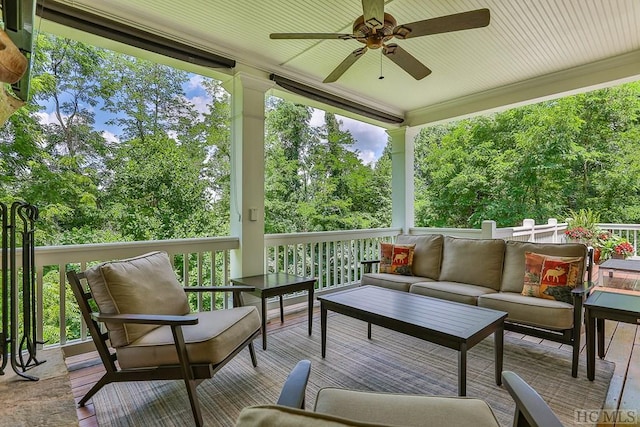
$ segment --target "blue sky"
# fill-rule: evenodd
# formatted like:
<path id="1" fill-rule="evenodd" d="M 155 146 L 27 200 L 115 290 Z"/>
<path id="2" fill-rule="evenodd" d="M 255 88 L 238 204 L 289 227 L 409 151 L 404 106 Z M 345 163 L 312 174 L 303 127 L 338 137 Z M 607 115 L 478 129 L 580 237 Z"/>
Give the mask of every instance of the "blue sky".
<path id="1" fill-rule="evenodd" d="M 384 129 L 367 123 L 361 122 L 343 116 L 335 115 L 343 123 L 341 130 L 348 130 L 356 141 L 352 149 L 359 151 L 359 156 L 364 163 L 369 164 L 375 163 L 380 156 L 387 142 L 387 135 Z M 202 77 L 194 74 L 184 88 L 186 96 L 194 105 L 197 110 L 201 112 L 206 111 L 206 106 L 210 99 L 201 85 Z M 112 116 L 102 111 L 99 104 L 95 109 L 96 115 L 96 128 L 102 131 L 105 138 L 110 141 L 117 141 L 121 130 L 116 126 L 104 124 Z M 38 113 L 41 123 L 57 123 L 53 110 L 53 103 L 43 106 L 46 111 Z M 311 120 L 311 126 L 318 127 L 324 125 L 324 111 L 314 108 Z"/>

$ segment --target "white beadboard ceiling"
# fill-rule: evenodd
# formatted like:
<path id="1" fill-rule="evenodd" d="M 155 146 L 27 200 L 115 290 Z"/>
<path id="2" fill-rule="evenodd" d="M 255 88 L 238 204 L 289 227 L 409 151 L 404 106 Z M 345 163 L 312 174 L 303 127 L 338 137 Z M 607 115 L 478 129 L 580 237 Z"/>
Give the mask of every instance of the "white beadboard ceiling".
<path id="1" fill-rule="evenodd" d="M 179 0 L 62 0 L 67 4 L 134 25 L 145 30 L 178 40 L 235 60 L 239 68 L 264 73 L 275 73 L 388 113 L 405 117 L 405 125 L 414 126 L 491 110 L 618 82 L 640 79 L 640 0 L 387 0 L 384 8 L 401 24 L 482 8 L 490 9 L 491 19 L 489 27 L 394 41 L 431 69 L 433 73 L 418 82 L 376 50 L 370 50 L 335 83 L 323 84 L 323 80 L 348 54 L 362 45 L 354 40 L 271 40 L 268 35 L 273 32 L 328 32 L 351 33 L 352 23 L 362 12 L 361 0 Z M 384 79 L 380 80 L 381 62 Z"/>

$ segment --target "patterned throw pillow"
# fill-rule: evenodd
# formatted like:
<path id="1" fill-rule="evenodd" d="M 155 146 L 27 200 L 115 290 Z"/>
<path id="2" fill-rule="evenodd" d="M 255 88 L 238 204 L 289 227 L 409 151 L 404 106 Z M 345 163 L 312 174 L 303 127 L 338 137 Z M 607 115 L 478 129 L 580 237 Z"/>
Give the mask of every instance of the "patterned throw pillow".
<path id="1" fill-rule="evenodd" d="M 415 249 L 415 244 L 410 244 L 408 245 L 394 245 L 393 250 L 393 256 L 391 269 L 391 273 L 395 274 L 408 275 L 413 275 L 412 270 L 412 266 Z"/>
<path id="2" fill-rule="evenodd" d="M 389 243 L 380 243 L 380 254 L 379 273 L 390 273 L 392 263 L 393 251 L 393 244 Z"/>
<path id="3" fill-rule="evenodd" d="M 572 303 L 571 290 L 581 282 L 582 261 L 583 257 L 559 257 L 546 255 L 530 252 L 525 252 L 525 267 L 524 284 L 522 295 L 542 298 L 556 300 L 568 303 Z"/>
<path id="4" fill-rule="evenodd" d="M 415 244 L 397 244 L 381 243 L 381 250 L 379 272 L 406 275 L 412 275 L 412 265 L 415 248 Z"/>

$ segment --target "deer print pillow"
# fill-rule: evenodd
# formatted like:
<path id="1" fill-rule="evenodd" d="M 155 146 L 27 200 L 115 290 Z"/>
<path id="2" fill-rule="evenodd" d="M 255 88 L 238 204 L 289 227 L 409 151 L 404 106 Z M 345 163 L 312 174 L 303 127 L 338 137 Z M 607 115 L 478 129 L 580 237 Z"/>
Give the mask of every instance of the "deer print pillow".
<path id="1" fill-rule="evenodd" d="M 582 263 L 583 257 L 561 257 L 545 255 L 531 252 L 525 252 L 525 271 L 524 284 L 522 295 L 556 300 L 568 303 L 572 303 L 571 291 L 575 286 L 581 282 Z"/>
<path id="2" fill-rule="evenodd" d="M 406 275 L 412 275 L 412 265 L 415 248 L 415 244 L 397 244 L 381 243 L 381 260 L 379 268 L 379 273 L 388 273 Z"/>

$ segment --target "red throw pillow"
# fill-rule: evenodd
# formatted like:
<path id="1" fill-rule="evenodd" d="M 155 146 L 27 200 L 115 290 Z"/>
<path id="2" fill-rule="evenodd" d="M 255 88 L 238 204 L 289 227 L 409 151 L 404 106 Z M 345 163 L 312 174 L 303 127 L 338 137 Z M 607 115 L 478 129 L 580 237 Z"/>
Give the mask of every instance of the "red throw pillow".
<path id="1" fill-rule="evenodd" d="M 412 265 L 415 248 L 415 243 L 410 245 L 394 245 L 393 250 L 393 255 L 391 269 L 391 273 L 395 274 L 408 275 L 412 275 Z"/>
<path id="2" fill-rule="evenodd" d="M 415 248 L 415 244 L 400 244 L 380 243 L 380 259 L 379 272 L 406 275 L 412 275 L 412 265 Z"/>
<path id="3" fill-rule="evenodd" d="M 529 252 L 525 252 L 525 271 L 524 284 L 522 295 L 555 300 L 572 303 L 571 291 L 575 286 L 581 282 L 582 263 L 583 257 L 558 257 Z"/>

